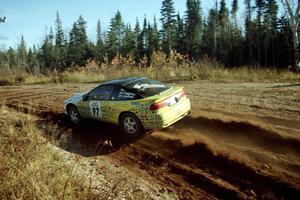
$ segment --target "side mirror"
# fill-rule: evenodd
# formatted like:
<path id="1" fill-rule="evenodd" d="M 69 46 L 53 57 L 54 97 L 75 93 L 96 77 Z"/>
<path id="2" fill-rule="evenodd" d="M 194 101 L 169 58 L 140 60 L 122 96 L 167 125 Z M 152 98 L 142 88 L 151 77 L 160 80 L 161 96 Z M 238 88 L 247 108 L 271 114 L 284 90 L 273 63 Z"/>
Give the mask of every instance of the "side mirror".
<path id="1" fill-rule="evenodd" d="M 89 95 L 87 94 L 86 94 L 82 96 L 83 101 L 88 101 L 88 99 Z"/>

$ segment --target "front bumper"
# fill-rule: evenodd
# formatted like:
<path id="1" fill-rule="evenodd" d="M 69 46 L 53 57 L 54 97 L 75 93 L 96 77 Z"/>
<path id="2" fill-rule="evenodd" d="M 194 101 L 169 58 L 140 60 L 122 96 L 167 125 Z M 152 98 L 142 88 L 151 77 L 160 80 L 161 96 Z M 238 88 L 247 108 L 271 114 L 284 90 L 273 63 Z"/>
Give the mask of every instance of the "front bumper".
<path id="1" fill-rule="evenodd" d="M 68 104 L 64 104 L 64 113 L 67 114 L 68 114 L 67 111 L 67 107 L 66 109 L 67 105 Z"/>

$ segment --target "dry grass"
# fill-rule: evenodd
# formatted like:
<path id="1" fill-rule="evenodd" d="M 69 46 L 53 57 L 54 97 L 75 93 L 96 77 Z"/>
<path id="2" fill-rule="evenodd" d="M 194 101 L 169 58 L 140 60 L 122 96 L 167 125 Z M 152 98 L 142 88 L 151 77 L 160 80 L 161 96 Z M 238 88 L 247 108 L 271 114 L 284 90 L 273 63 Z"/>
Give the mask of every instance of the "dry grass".
<path id="1" fill-rule="evenodd" d="M 286 70 L 280 70 L 276 68 L 260 68 L 247 66 L 236 68 L 226 68 L 216 61 L 205 56 L 197 62 L 191 62 L 185 57 L 173 51 L 171 55 L 168 59 L 165 54 L 161 52 L 153 53 L 151 66 L 147 66 L 147 61 L 145 57 L 139 64 L 135 63 L 133 58 L 130 54 L 126 58 L 118 56 L 109 64 L 106 60 L 100 67 L 93 61 L 89 61 L 85 67 L 77 67 L 75 66 L 63 72 L 52 71 L 46 73 L 42 73 L 37 70 L 33 73 L 27 73 L 21 70 L 2 70 L 0 74 L 0 85 L 32 84 L 55 83 L 85 83 L 100 82 L 113 79 L 135 76 L 148 77 L 162 81 L 173 80 L 206 80 L 214 82 L 222 81 L 229 82 L 267 82 L 290 81 L 300 81 L 300 75 Z"/>
<path id="2" fill-rule="evenodd" d="M 130 173 L 121 172 L 127 176 L 122 175 L 111 169 L 113 164 L 108 161 L 100 159 L 96 162 L 96 158 L 88 158 L 84 157 L 79 154 L 75 154 L 62 150 L 70 148 L 69 142 L 73 140 L 71 134 L 67 134 L 56 125 L 42 120 L 34 115 L 35 111 L 34 108 L 29 109 L 25 106 L 20 105 L 13 109 L 0 104 L 0 199 L 59 199 L 116 199 L 150 199 L 152 186 L 139 182 L 142 180 L 135 177 Z M 150 188 L 144 191 L 139 188 L 145 186 Z M 101 171 L 102 166 L 106 166 L 110 168 L 105 170 Z"/>
<path id="3" fill-rule="evenodd" d="M 281 82 L 296 81 L 300 81 L 300 74 L 296 74 L 292 72 L 286 70 L 282 70 L 273 68 L 267 68 L 267 69 L 247 67 L 245 66 L 246 67 L 234 68 L 232 69 L 228 69 L 221 67 L 210 68 L 206 67 L 199 69 L 200 79 L 208 80 L 214 82 L 222 81 L 227 82 Z"/>
<path id="4" fill-rule="evenodd" d="M 35 124 L 36 118 L 30 115 L 27 115 L 2 106 L 0 109 L 1 116 L 1 126 L 0 131 L 1 135 L 0 146 L 0 199 L 91 199 L 95 199 L 95 195 L 87 185 L 85 180 L 73 175 L 72 168 L 65 165 L 64 158 L 58 155 L 46 139 L 42 137 L 43 133 Z"/>

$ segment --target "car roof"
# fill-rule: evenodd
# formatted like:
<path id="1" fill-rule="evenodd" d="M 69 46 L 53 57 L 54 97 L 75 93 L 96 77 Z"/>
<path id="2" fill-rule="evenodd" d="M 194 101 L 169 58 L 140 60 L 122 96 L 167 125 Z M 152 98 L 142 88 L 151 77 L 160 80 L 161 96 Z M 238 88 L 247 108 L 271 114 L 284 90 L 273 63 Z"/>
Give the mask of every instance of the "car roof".
<path id="1" fill-rule="evenodd" d="M 128 84 L 139 80 L 146 79 L 146 78 L 135 77 L 131 77 L 129 78 L 121 79 L 109 81 L 101 84 L 99 85 L 107 85 L 120 86 L 124 86 Z"/>

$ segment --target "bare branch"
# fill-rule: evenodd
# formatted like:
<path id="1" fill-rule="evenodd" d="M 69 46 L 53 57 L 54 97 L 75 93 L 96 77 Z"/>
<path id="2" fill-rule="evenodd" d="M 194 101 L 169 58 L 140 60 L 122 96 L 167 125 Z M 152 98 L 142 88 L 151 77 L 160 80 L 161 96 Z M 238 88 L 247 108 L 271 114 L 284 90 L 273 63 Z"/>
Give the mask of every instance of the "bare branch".
<path id="1" fill-rule="evenodd" d="M 300 0 L 298 0 L 297 8 L 295 14 L 296 23 L 299 24 L 300 18 Z"/>
<path id="2" fill-rule="evenodd" d="M 289 21 L 290 25 L 293 35 L 293 42 L 295 58 L 295 65 L 298 65 L 300 60 L 300 56 L 298 52 L 298 51 L 300 40 L 299 33 L 298 35 L 299 30 L 300 12 L 300 0 L 295 1 L 293 0 L 281 0 L 281 2 L 283 6 L 287 17 Z M 297 6 L 295 5 L 296 3 L 297 1 Z"/>

